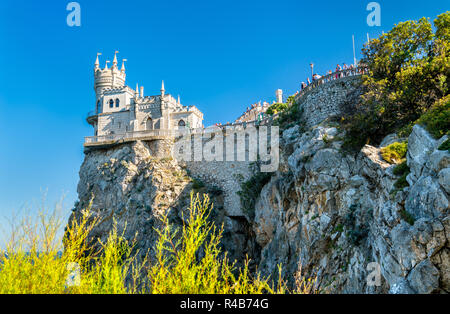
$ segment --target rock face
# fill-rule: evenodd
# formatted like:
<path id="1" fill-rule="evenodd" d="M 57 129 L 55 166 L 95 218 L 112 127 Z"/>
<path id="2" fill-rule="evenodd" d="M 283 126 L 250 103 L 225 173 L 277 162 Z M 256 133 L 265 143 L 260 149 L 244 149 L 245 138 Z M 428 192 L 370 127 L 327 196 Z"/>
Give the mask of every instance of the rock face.
<path id="1" fill-rule="evenodd" d="M 251 228 L 245 219 L 239 217 L 227 216 L 223 208 L 223 192 L 212 186 L 207 186 L 195 189 L 191 178 L 184 168 L 180 167 L 178 163 L 170 157 L 159 158 L 154 143 L 138 141 L 128 144 L 124 144 L 106 149 L 87 151 L 85 158 L 80 170 L 80 180 L 78 186 L 79 202 L 76 206 L 70 220 L 80 214 L 82 210 L 90 207 L 92 213 L 100 218 L 100 222 L 91 235 L 104 241 L 116 220 L 119 232 L 125 230 L 124 236 L 130 240 L 136 238 L 136 247 L 144 256 L 147 251 L 152 249 L 157 238 L 157 233 L 153 230 L 160 225 L 161 214 L 168 212 L 170 220 L 175 227 L 180 227 L 182 223 L 182 214 L 189 206 L 191 191 L 210 194 L 214 208 L 211 216 L 218 226 L 224 224 L 223 249 L 229 252 L 231 257 L 242 262 L 247 254 L 255 255 L 255 243 L 250 236 Z"/>
<path id="2" fill-rule="evenodd" d="M 436 149 L 447 137 L 435 141 L 421 126 L 415 126 L 409 138 L 410 147 L 408 151 L 407 160 L 411 170 L 408 179 L 410 186 L 398 191 L 393 186 L 398 177 L 393 174 L 394 167 L 382 160 L 378 148 L 367 145 L 355 156 L 344 154 L 340 151 L 339 135 L 337 129 L 319 126 L 306 133 L 292 136 L 292 132 L 298 132 L 298 126 L 284 131 L 281 150 L 282 156 L 280 170 L 262 190 L 256 204 L 254 226 L 256 240 L 262 248 L 259 269 L 266 274 L 274 274 L 277 264 L 282 263 L 288 279 L 300 261 L 308 276 L 317 275 L 320 287 L 330 292 L 347 293 L 424 293 L 449 292 L 450 225 L 448 184 L 449 180 L 449 152 Z M 377 277 L 377 268 L 381 276 Z"/>
<path id="3" fill-rule="evenodd" d="M 380 157 L 380 148 L 367 145 L 357 154 L 343 153 L 341 139 L 345 136 L 334 127 L 327 126 L 327 118 L 343 112 L 360 94 L 357 77 L 350 77 L 324 84 L 298 98 L 308 132 L 301 133 L 304 128 L 297 125 L 284 131 L 280 140 L 280 168 L 263 187 L 256 200 L 255 211 L 250 215 L 244 215 L 236 192 L 241 188 L 237 176 L 245 180 L 254 175 L 247 163 L 208 163 L 200 162 L 182 163 L 166 157 L 168 143 L 136 142 L 86 152 L 85 160 L 80 170 L 79 201 L 74 210 L 72 218 L 90 205 L 101 221 L 92 234 L 104 241 L 115 220 L 128 239 L 136 238 L 138 247 L 143 254 L 152 247 L 157 237 L 153 227 L 158 227 L 160 214 L 169 212 L 169 218 L 175 226 L 182 226 L 182 214 L 189 204 L 189 196 L 194 187 L 191 177 L 202 179 L 206 184 L 199 192 L 210 193 L 214 205 L 213 218 L 218 225 L 224 225 L 223 249 L 241 265 L 247 254 L 263 274 L 277 278 L 278 264 L 282 264 L 285 278 L 291 281 L 300 262 L 306 276 L 316 276 L 321 289 L 328 292 L 345 293 L 450 293 L 450 227 L 449 206 L 450 184 L 450 153 L 437 148 L 448 138 L 435 139 L 422 127 L 416 125 L 408 139 L 407 164 L 411 170 L 406 179 L 409 186 L 398 191 L 393 184 L 400 178 L 393 173 L 394 167 Z M 391 134 L 382 143 L 383 147 L 399 139 Z"/>

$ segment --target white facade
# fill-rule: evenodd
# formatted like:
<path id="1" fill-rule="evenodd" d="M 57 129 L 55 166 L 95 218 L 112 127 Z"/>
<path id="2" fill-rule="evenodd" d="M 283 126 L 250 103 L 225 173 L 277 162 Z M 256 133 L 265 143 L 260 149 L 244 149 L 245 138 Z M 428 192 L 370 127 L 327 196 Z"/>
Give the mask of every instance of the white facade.
<path id="1" fill-rule="evenodd" d="M 159 129 L 162 130 L 169 130 L 183 128 L 199 128 L 203 127 L 203 113 L 194 106 L 184 106 L 177 100 L 169 94 L 165 94 L 164 81 L 162 84 L 160 95 L 150 96 L 144 96 L 144 88 L 136 86 L 136 91 L 125 85 L 126 74 L 125 71 L 125 61 L 124 59 L 120 71 L 117 66 L 117 53 L 116 51 L 112 67 L 108 69 L 108 60 L 104 69 L 100 69 L 98 55 L 95 63 L 94 74 L 95 82 L 94 87 L 96 94 L 96 99 L 95 112 L 89 116 L 87 120 L 94 128 L 95 132 L 95 136 L 99 136 L 124 133 Z"/>

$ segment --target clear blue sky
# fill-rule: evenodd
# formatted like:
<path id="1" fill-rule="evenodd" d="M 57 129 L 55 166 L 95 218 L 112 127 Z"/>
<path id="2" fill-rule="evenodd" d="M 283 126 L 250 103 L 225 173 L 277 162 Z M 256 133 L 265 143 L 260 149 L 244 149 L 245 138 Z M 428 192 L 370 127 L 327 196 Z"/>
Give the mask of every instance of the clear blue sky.
<path id="1" fill-rule="evenodd" d="M 92 71 L 96 53 L 102 51 L 101 67 L 107 57 L 111 61 L 115 49 L 120 51 L 119 58 L 127 58 L 127 84 L 134 88 L 137 82 L 145 86 L 146 95 L 157 94 L 164 78 L 167 92 L 180 96 L 184 105 L 195 105 L 204 112 L 206 125 L 218 122 L 233 121 L 250 104 L 262 100 L 273 101 L 276 88 L 281 88 L 288 94 L 294 93 L 310 72 L 309 63 L 314 61 L 318 74 L 333 69 L 337 63 L 352 63 L 352 34 L 356 36 L 357 51 L 361 48 L 368 32 L 372 38 L 389 29 L 397 22 L 426 16 L 432 19 L 449 8 L 449 0 L 416 1 L 408 0 L 380 0 L 382 14 L 381 27 L 369 27 L 366 22 L 368 0 L 320 1 L 210 0 L 118 1 L 81 0 L 81 27 L 68 27 L 66 23 L 66 5 L 71 1 L 1 0 L 0 5 L 0 129 L 2 137 L 0 159 L 0 217 L 29 204 L 35 204 L 42 197 L 42 190 L 48 189 L 48 201 L 51 205 L 65 193 L 66 207 L 70 208 L 77 197 L 76 192 L 79 168 L 83 159 L 83 137 L 94 133 L 85 120 L 87 112 L 95 108 Z"/>

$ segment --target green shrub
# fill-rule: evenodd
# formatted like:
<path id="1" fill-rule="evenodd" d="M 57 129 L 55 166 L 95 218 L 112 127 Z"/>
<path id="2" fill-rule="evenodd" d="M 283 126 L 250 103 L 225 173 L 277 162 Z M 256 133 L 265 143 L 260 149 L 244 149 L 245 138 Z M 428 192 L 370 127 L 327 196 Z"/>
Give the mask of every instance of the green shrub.
<path id="1" fill-rule="evenodd" d="M 193 185 L 193 189 L 197 190 L 203 188 L 205 186 L 204 182 L 198 179 L 194 178 L 193 180 L 192 178 Z"/>
<path id="2" fill-rule="evenodd" d="M 406 178 L 408 174 L 404 174 L 394 183 L 394 187 L 398 190 L 400 190 L 404 188 L 409 186 L 409 184 L 406 179 Z"/>
<path id="3" fill-rule="evenodd" d="M 446 150 L 450 152 L 450 139 L 447 140 L 438 147 L 438 149 L 444 151 Z"/>
<path id="4" fill-rule="evenodd" d="M 272 105 L 266 110 L 266 114 L 271 115 L 272 115 L 276 114 L 287 109 L 288 105 L 287 103 L 276 103 Z"/>
<path id="5" fill-rule="evenodd" d="M 241 206 L 244 212 L 249 215 L 250 219 L 254 217 L 255 208 L 255 204 L 256 200 L 260 193 L 262 189 L 270 180 L 272 173 L 263 172 L 259 171 L 259 168 L 257 164 L 253 164 L 249 167 L 253 168 L 254 175 L 248 180 L 244 182 L 241 182 L 241 190 L 237 193 L 240 197 Z"/>
<path id="6" fill-rule="evenodd" d="M 450 10 L 437 17 L 434 21 L 435 29 L 427 18 L 399 23 L 388 32 L 372 40 L 363 49 L 361 62 L 368 67 L 368 73 L 362 76 L 363 84 L 361 100 L 342 122 L 347 134 L 343 149 L 354 151 L 358 151 L 366 144 L 378 144 L 387 135 L 395 132 L 400 133 L 402 137 L 409 135 L 415 123 L 423 124 L 436 138 L 448 133 L 449 127 L 449 110 L 450 64 L 449 60 L 450 44 L 449 37 L 437 34 L 447 34 Z"/>
<path id="7" fill-rule="evenodd" d="M 401 142 L 396 142 L 389 145 L 388 146 L 381 149 L 381 153 L 383 158 L 384 159 L 390 163 L 397 163 L 401 162 L 405 158 L 407 151 L 408 146 L 408 142 L 407 141 L 400 143 Z"/>
<path id="8" fill-rule="evenodd" d="M 394 168 L 393 173 L 394 175 L 401 176 L 406 173 L 409 173 L 409 168 L 406 161 L 405 161 L 400 164 L 399 164 Z"/>
<path id="9" fill-rule="evenodd" d="M 281 275 L 281 265 L 278 266 L 278 285 L 256 272 L 250 275 L 247 261 L 241 269 L 236 269 L 219 247 L 224 228 L 217 228 L 209 218 L 212 207 L 206 194 L 202 199 L 197 195 L 191 194 L 191 202 L 185 222 L 179 230 L 170 224 L 166 213 L 161 216 L 161 227 L 156 230 L 159 236 L 154 247 L 154 259 L 146 255 L 142 260 L 135 251 L 134 241 L 128 241 L 118 232 L 116 222 L 104 243 L 100 241 L 101 249 L 94 252 L 90 235 L 100 220 L 88 211 L 84 211 L 79 219 L 73 219 L 67 228 L 63 238 L 56 236 L 61 220 L 52 215 L 39 216 L 36 220 L 25 220 L 19 225 L 5 251 L 0 250 L 0 294 L 124 294 L 128 293 L 203 294 L 250 294 L 273 293 L 318 293 L 316 278 L 307 279 L 301 273 L 301 263 L 294 277 L 294 289 L 290 291 Z M 79 270 L 73 286 L 67 280 L 74 269 Z M 77 267 L 67 267 L 71 263 L 76 263 Z"/>
<path id="10" fill-rule="evenodd" d="M 445 135 L 450 133 L 450 95 L 440 100 L 428 111 L 421 116 L 417 122 L 418 123 L 425 126 L 428 131 L 436 138 L 440 138 Z"/>
<path id="11" fill-rule="evenodd" d="M 407 165 L 406 161 L 405 161 L 395 167 L 393 171 L 394 175 L 400 176 L 394 184 L 395 190 L 391 192 L 395 193 L 394 194 L 398 191 L 403 189 L 404 188 L 409 186 L 409 184 L 406 179 L 406 178 L 410 172 L 410 168 Z"/>
<path id="12" fill-rule="evenodd" d="M 409 212 L 404 209 L 403 208 L 400 212 L 400 214 L 401 218 L 411 225 L 414 225 L 415 221 L 414 217 Z"/>
<path id="13" fill-rule="evenodd" d="M 356 204 L 352 204 L 349 208 L 349 210 L 345 216 L 344 215 L 343 223 L 347 230 L 347 236 L 352 244 L 357 246 L 360 245 L 363 240 L 367 237 L 368 233 L 368 228 L 366 223 L 361 215 L 358 220 L 358 215 L 361 211 L 360 206 Z M 365 216 L 366 212 L 362 215 Z"/>

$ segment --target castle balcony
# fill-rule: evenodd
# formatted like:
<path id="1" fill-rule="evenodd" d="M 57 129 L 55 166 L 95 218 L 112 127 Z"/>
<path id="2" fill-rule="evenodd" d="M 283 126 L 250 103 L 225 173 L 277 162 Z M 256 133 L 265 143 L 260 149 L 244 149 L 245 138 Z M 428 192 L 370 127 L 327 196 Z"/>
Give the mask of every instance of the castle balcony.
<path id="1" fill-rule="evenodd" d="M 100 147 L 123 143 L 128 142 L 139 140 L 156 140 L 161 139 L 174 138 L 177 134 L 177 130 L 170 130 L 156 129 L 154 130 L 136 131 L 119 134 L 114 134 L 97 136 L 85 137 L 84 147 Z"/>
<path id="2" fill-rule="evenodd" d="M 94 125 L 98 120 L 98 116 L 96 112 L 95 111 L 91 111 L 89 112 L 88 112 L 86 120 L 87 120 L 87 121 L 90 125 Z"/>

